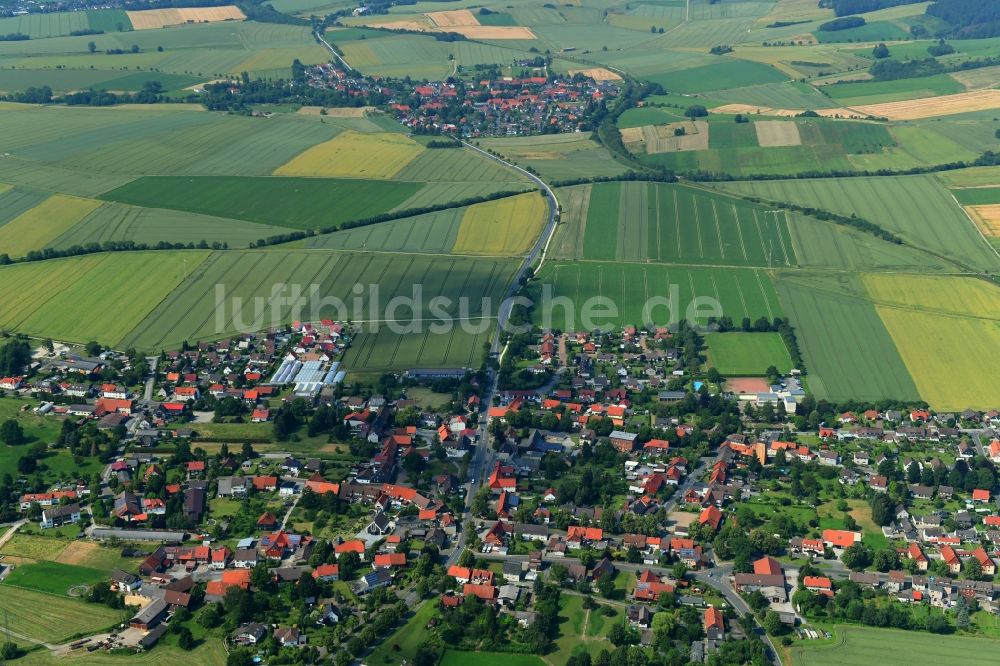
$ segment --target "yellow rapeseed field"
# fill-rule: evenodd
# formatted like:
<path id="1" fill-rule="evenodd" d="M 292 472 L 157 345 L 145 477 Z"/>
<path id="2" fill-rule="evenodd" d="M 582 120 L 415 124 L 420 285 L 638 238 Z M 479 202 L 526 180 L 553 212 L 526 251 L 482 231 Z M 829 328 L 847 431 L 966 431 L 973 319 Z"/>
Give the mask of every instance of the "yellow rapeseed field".
<path id="1" fill-rule="evenodd" d="M 401 134 L 385 132 L 381 133 L 365 133 L 347 131 L 330 140 L 307 149 L 274 171 L 275 175 L 293 176 L 389 179 L 425 150 L 420 144 Z"/>
<path id="2" fill-rule="evenodd" d="M 57 194 L 52 196 L 33 208 L 23 213 L 5 225 L 0 226 L 0 250 L 12 257 L 23 257 L 28 251 L 43 249 L 90 213 L 101 205 L 99 201 Z"/>
<path id="3" fill-rule="evenodd" d="M 988 408 L 1000 402 L 1000 385 L 995 379 L 1000 373 L 1000 356 L 994 352 L 1000 345 L 1000 288 L 972 277 L 895 275 L 865 275 L 865 285 L 922 398 L 937 410 L 961 410 L 967 408 Z"/>
<path id="4" fill-rule="evenodd" d="M 535 242 L 544 225 L 547 211 L 547 205 L 539 192 L 533 192 L 470 206 L 463 216 L 457 239 L 452 251 L 458 254 L 506 255 L 526 253 Z"/>

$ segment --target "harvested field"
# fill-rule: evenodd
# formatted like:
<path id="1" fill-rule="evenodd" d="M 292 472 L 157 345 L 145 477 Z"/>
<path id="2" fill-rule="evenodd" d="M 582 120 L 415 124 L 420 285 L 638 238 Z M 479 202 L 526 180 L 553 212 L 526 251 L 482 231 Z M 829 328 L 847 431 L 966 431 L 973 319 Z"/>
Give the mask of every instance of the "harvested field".
<path id="1" fill-rule="evenodd" d="M 458 33 L 470 39 L 485 40 L 535 40 L 537 38 L 530 28 L 519 26 L 482 26 L 475 25 L 471 26 L 457 26 L 444 29 L 442 31 Z"/>
<path id="2" fill-rule="evenodd" d="M 874 116 L 884 117 L 894 121 L 901 120 L 912 120 L 980 111 L 1000 109 L 1000 90 L 988 89 L 955 94 L 876 104 L 853 106 L 854 111 Z"/>
<path id="3" fill-rule="evenodd" d="M 54 195 L 37 206 L 23 213 L 0 228 L 0 247 L 6 253 L 13 257 L 23 256 L 32 250 L 41 250 L 101 205 L 98 201 L 62 195 Z"/>
<path id="4" fill-rule="evenodd" d="M 956 80 L 970 90 L 985 88 L 990 88 L 996 85 L 998 80 L 1000 80 L 1000 66 L 992 66 L 951 73 L 951 77 Z"/>
<path id="5" fill-rule="evenodd" d="M 1000 204 L 990 204 L 992 205 L 970 206 L 966 206 L 965 209 L 982 232 L 987 236 L 996 237 L 1000 236 Z"/>
<path id="6" fill-rule="evenodd" d="M 642 130 L 647 154 L 704 150 L 709 149 L 709 124 L 705 121 L 687 121 L 659 126 L 644 126 Z M 676 136 L 674 132 L 678 129 L 684 129 L 684 134 Z"/>
<path id="7" fill-rule="evenodd" d="M 203 23 L 233 20 L 245 20 L 246 16 L 239 8 L 233 5 L 215 7 L 202 7 L 159 9 L 126 12 L 135 30 L 148 30 L 189 23 Z"/>
<path id="8" fill-rule="evenodd" d="M 640 143 L 644 141 L 644 127 L 638 127 L 624 128 L 619 130 L 621 134 L 623 142 L 627 144 L 630 143 Z"/>
<path id="9" fill-rule="evenodd" d="M 767 379 L 758 377 L 746 377 L 726 380 L 726 390 L 737 394 L 746 393 L 757 393 L 768 392 L 770 389 Z"/>
<path id="10" fill-rule="evenodd" d="M 425 14 L 437 26 L 443 28 L 448 28 L 458 26 L 479 26 L 479 22 L 470 10 L 465 9 L 455 10 L 432 12 Z"/>
<path id="11" fill-rule="evenodd" d="M 602 67 L 595 67 L 597 68 L 581 69 L 572 69 L 568 70 L 569 76 L 574 76 L 579 73 L 598 81 L 621 80 L 620 76 L 612 71 Z"/>
<path id="12" fill-rule="evenodd" d="M 425 149 L 421 145 L 401 134 L 393 133 L 376 133 L 364 134 L 352 131 L 347 131 L 330 140 L 307 149 L 274 171 L 274 175 L 320 177 L 345 177 L 390 179 Z"/>
<path id="13" fill-rule="evenodd" d="M 421 21 L 409 20 L 396 20 L 394 21 L 389 21 L 372 25 L 389 30 L 403 30 L 426 31 L 431 31 L 431 26 Z"/>
<path id="14" fill-rule="evenodd" d="M 769 116 L 793 117 L 803 113 L 804 109 L 789 109 L 764 107 L 747 104 L 733 103 L 716 107 L 711 110 L 715 113 L 732 114 L 751 114 Z M 867 117 L 857 111 L 843 107 L 836 108 L 810 109 L 821 116 L 835 118 L 862 118 Z"/>
<path id="15" fill-rule="evenodd" d="M 763 147 L 798 146 L 803 143 L 796 123 L 791 121 L 755 121 L 754 125 L 759 145 Z"/>

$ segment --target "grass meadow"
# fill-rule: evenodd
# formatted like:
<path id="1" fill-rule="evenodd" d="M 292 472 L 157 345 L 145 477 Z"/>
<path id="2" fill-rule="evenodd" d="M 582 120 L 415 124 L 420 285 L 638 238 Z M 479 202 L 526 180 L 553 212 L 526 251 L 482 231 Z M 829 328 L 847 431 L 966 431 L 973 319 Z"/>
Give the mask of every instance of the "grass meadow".
<path id="1" fill-rule="evenodd" d="M 726 333 L 712 333 L 705 336 L 707 348 L 707 363 L 726 376 L 759 376 L 765 374 L 769 366 L 774 366 L 783 374 L 788 372 L 792 367 L 792 361 L 784 342 L 778 333 L 758 333 L 728 332 Z"/>
<path id="2" fill-rule="evenodd" d="M 124 619 L 123 613 L 98 604 L 91 604 L 78 599 L 16 587 L 4 582 L 0 587 L 0 607 L 5 609 L 11 631 L 22 634 L 39 641 L 54 642 L 66 641 L 75 636 L 108 628 Z"/>
<path id="3" fill-rule="evenodd" d="M 8 575 L 4 582 L 5 585 L 34 590 L 55 595 L 66 595 L 69 589 L 78 585 L 92 585 L 104 579 L 107 575 L 105 571 L 76 565 L 65 564 L 49 561 L 43 561 L 33 564 L 26 564 L 19 566 Z"/>
<path id="4" fill-rule="evenodd" d="M 998 644 L 996 640 L 964 636 L 935 635 L 926 633 L 856 626 L 837 625 L 834 630 L 837 637 L 832 644 L 812 645 L 808 642 L 801 643 L 791 650 L 795 664 L 803 666 L 863 666 L 871 663 L 873 655 L 878 655 L 878 662 L 889 666 L 907 666 L 917 660 L 931 662 L 951 659 L 954 654 L 961 654 L 962 663 L 972 666 L 984 666 L 995 663 Z"/>

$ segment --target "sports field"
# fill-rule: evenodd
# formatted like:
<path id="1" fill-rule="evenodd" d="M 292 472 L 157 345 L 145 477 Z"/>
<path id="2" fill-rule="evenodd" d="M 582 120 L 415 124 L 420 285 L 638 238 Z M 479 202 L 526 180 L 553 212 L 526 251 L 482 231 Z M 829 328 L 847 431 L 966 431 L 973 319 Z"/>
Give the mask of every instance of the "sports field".
<path id="1" fill-rule="evenodd" d="M 757 318 L 782 316 L 782 309 L 767 272 L 746 268 L 689 268 L 650 264 L 588 262 L 547 262 L 540 273 L 537 288 L 542 305 L 535 308 L 535 319 L 544 328 L 560 328 L 564 330 L 591 330 L 595 328 L 630 324 L 639 325 L 650 322 L 660 324 L 684 318 L 705 322 L 708 316 L 728 316 L 738 322 L 744 317 Z M 591 325 L 584 318 L 584 311 L 592 311 Z M 546 292 L 554 299 L 564 296 L 570 300 L 546 300 Z"/>
<path id="2" fill-rule="evenodd" d="M 72 594 L 74 586 L 90 586 L 106 578 L 107 573 L 101 570 L 80 566 L 47 561 L 32 564 L 26 564 L 19 566 L 7 576 L 3 584 L 23 588 L 30 589 L 55 595 L 78 596 L 79 592 Z"/>
<path id="3" fill-rule="evenodd" d="M 960 654 L 962 663 L 972 666 L 986 666 L 996 663 L 996 652 L 1000 644 L 995 640 L 975 637 L 939 635 L 913 631 L 838 625 L 835 629 L 836 639 L 833 644 L 812 645 L 807 641 L 791 649 L 795 664 L 803 666 L 866 666 L 872 663 L 872 655 L 877 655 L 878 662 L 887 666 L 908 666 L 916 661 L 932 663 L 952 660 L 955 654 Z"/>
<path id="4" fill-rule="evenodd" d="M 188 275 L 194 272 L 208 256 L 208 252 L 194 251 L 172 252 L 160 251 L 144 253 L 109 253 L 0 267 L 0 326 L 29 334 L 82 343 L 93 339 L 112 346 L 120 341 Z M 99 312 L 108 308 L 114 303 L 114 316 L 94 316 Z"/>
<path id="5" fill-rule="evenodd" d="M 978 279 L 964 277 L 897 275 L 865 275 L 865 285 L 876 305 L 876 309 L 898 349 L 915 382 L 921 397 L 938 410 L 984 408 L 1000 402 L 1000 390 L 994 380 L 1000 370 L 1000 360 L 993 352 L 1000 342 L 1000 288 Z"/>
<path id="6" fill-rule="evenodd" d="M 20 257 L 32 250 L 39 250 L 49 246 L 51 242 L 68 230 L 100 205 L 98 201 L 60 195 L 54 195 L 0 227 L 0 250 L 13 257 Z"/>
<path id="7" fill-rule="evenodd" d="M 91 604 L 81 600 L 20 588 L 5 583 L 0 585 L 0 606 L 5 610 L 11 631 L 28 636 L 36 640 L 50 642 L 65 641 L 76 635 L 106 629 L 123 619 L 123 613 L 99 604 Z"/>
<path id="8" fill-rule="evenodd" d="M 348 130 L 329 141 L 310 148 L 275 170 L 274 175 L 326 177 L 388 179 L 394 176 L 424 150 L 420 144 L 401 134 L 391 133 L 374 133 L 364 134 Z"/>
<path id="9" fill-rule="evenodd" d="M 658 261 L 673 263 L 781 267 L 795 265 L 796 261 L 783 212 L 775 212 L 739 199 L 697 188 L 659 183 L 634 182 L 604 183 L 563 189 L 564 196 L 572 203 L 564 204 L 564 212 L 555 242 L 560 257 L 601 260 Z"/>
<path id="10" fill-rule="evenodd" d="M 357 220 L 389 211 L 420 190 L 423 185 L 419 183 L 352 178 L 336 179 L 281 177 L 247 177 L 217 176 L 194 178 L 178 176 L 146 176 L 103 194 L 104 199 L 138 206 L 173 209 L 208 215 L 238 218 L 254 222 L 301 229 L 335 226 L 343 222 Z"/>
<path id="11" fill-rule="evenodd" d="M 548 206 L 540 193 L 534 192 L 474 205 L 468 208 L 464 214 L 452 252 L 458 254 L 477 254 L 503 256 L 524 254 L 533 247 L 547 219 Z"/>
<path id="12" fill-rule="evenodd" d="M 808 373 L 808 387 L 817 397 L 832 400 L 878 400 L 888 398 L 917 401 L 921 397 L 893 340 L 868 297 L 860 278 L 850 274 L 795 274 L 785 271 L 776 281 L 777 293 L 795 331 Z"/>
<path id="13" fill-rule="evenodd" d="M 726 333 L 712 333 L 705 336 L 707 348 L 707 364 L 726 376 L 759 376 L 764 374 L 770 366 L 775 366 L 783 375 L 792 369 L 792 362 L 787 348 L 778 333 L 758 333 L 728 332 Z"/>

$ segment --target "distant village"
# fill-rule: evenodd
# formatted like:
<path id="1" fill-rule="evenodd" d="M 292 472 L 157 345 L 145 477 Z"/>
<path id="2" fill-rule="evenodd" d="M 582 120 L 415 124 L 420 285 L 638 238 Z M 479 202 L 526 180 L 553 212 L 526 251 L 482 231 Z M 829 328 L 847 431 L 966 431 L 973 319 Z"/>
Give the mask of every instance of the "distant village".
<path id="1" fill-rule="evenodd" d="M 365 101 L 377 93 L 385 102 L 385 107 L 404 125 L 419 134 L 456 134 L 466 138 L 560 133 L 592 130 L 589 118 L 597 107 L 618 95 L 620 86 L 614 81 L 597 81 L 581 75 L 574 77 L 533 75 L 520 77 L 493 76 L 470 81 L 454 80 L 443 82 L 409 83 L 393 80 L 381 80 L 350 73 L 333 62 L 305 68 L 306 83 L 313 88 L 335 90 Z"/>

